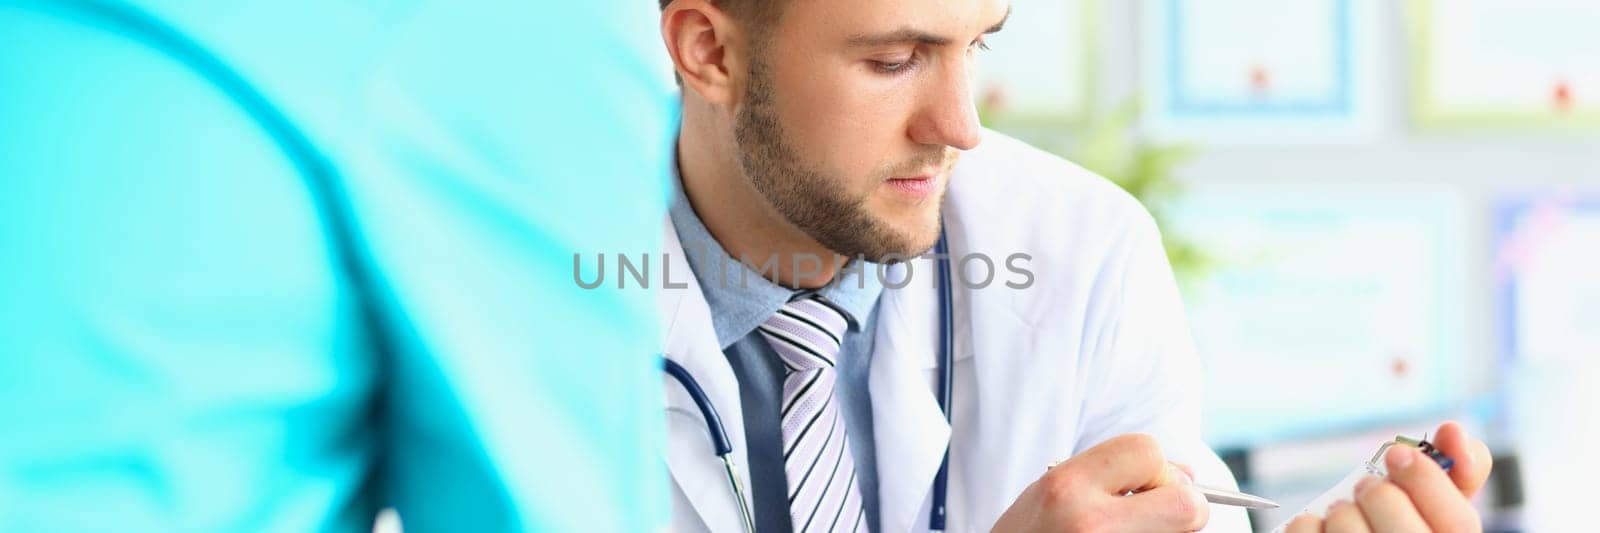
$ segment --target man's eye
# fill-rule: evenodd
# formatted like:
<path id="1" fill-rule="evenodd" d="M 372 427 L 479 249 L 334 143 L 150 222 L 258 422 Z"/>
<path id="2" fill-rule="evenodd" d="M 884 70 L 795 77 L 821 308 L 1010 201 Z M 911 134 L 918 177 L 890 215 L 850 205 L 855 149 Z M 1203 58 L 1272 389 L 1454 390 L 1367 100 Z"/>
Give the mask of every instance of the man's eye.
<path id="1" fill-rule="evenodd" d="M 906 70 L 914 64 L 912 59 L 897 61 L 871 61 L 876 71 L 889 74 L 898 73 Z"/>
<path id="2" fill-rule="evenodd" d="M 987 51 L 991 49 L 984 40 L 980 38 L 972 43 L 969 47 L 975 49 L 982 51 Z"/>

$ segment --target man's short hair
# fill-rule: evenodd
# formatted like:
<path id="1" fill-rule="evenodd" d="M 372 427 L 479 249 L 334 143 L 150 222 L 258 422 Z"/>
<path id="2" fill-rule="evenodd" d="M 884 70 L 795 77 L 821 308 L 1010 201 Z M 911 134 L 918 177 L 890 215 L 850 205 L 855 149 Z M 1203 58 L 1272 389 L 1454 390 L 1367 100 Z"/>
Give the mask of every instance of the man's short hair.
<path id="1" fill-rule="evenodd" d="M 726 12 L 735 19 L 759 31 L 764 31 L 776 23 L 787 0 L 711 0 L 711 3 Z M 660 0 L 660 6 L 663 10 L 674 0 Z"/>

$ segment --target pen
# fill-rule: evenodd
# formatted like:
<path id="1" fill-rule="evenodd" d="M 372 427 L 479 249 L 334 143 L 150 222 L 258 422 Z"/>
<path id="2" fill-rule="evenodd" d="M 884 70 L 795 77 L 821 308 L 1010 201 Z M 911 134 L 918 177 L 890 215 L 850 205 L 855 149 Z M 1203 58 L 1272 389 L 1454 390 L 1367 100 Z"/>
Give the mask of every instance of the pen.
<path id="1" fill-rule="evenodd" d="M 1240 492 L 1222 489 L 1196 484 L 1193 486 L 1198 489 L 1209 503 L 1241 507 L 1252 509 L 1274 509 L 1280 507 L 1278 503 L 1262 497 Z M 1061 463 L 1058 461 L 1046 466 L 1046 471 Z"/>
<path id="2" fill-rule="evenodd" d="M 1278 503 L 1261 497 L 1244 493 L 1199 485 L 1194 486 L 1203 494 L 1209 503 L 1241 507 L 1253 509 L 1271 509 L 1281 507 Z"/>

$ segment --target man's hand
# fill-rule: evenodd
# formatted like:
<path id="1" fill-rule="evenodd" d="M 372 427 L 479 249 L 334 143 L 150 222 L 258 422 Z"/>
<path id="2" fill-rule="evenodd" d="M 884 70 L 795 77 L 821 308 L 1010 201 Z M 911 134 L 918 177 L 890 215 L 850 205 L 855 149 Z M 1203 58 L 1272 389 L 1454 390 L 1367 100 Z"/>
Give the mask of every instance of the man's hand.
<path id="1" fill-rule="evenodd" d="M 1481 441 L 1468 438 L 1458 424 L 1446 423 L 1439 428 L 1434 443 L 1439 450 L 1456 462 L 1448 474 L 1428 457 L 1415 449 L 1402 446 L 1391 447 L 1384 457 L 1389 474 L 1387 479 L 1369 477 L 1356 486 L 1355 502 L 1341 502 L 1330 507 L 1324 520 L 1308 515 L 1294 520 L 1287 529 L 1287 533 L 1444 532 L 1479 532 L 1482 528 L 1481 520 L 1469 500 L 1484 484 L 1492 467 L 1492 460 L 1488 448 Z"/>
<path id="2" fill-rule="evenodd" d="M 1025 490 L 994 526 L 994 532 L 1079 532 L 1114 531 L 1167 533 L 1194 531 L 1204 527 L 1208 519 L 1208 503 L 1192 485 L 1191 476 L 1166 460 L 1155 440 L 1151 436 L 1134 434 L 1113 438 L 1052 468 Z"/>

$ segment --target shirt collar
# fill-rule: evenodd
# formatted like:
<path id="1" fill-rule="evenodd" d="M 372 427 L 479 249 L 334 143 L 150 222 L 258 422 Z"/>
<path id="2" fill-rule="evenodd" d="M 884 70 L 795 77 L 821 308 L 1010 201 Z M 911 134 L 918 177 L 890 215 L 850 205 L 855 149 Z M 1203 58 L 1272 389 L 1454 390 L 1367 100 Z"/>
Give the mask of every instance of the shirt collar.
<path id="1" fill-rule="evenodd" d="M 729 255 L 710 233 L 690 204 L 679 180 L 675 180 L 675 197 L 669 211 L 671 221 L 683 246 L 687 261 L 710 307 L 714 330 L 723 349 L 749 334 L 795 297 L 817 294 L 845 313 L 851 331 L 860 332 L 883 289 L 877 264 L 863 261 L 854 262 L 831 283 L 821 288 L 796 291 L 770 281 L 753 269 Z"/>

